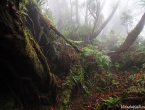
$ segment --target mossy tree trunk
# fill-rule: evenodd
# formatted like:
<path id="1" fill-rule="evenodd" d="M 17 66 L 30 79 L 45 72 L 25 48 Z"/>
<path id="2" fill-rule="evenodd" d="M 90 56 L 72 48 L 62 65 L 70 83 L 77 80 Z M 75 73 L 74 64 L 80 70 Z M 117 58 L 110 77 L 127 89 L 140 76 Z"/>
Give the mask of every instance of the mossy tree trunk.
<path id="1" fill-rule="evenodd" d="M 16 2 L 13 0 L 7 2 L 4 0 L 0 2 L 0 86 L 4 89 L 0 91 L 0 96 L 9 94 L 13 94 L 11 96 L 16 100 L 16 104 L 18 105 L 19 110 L 24 109 L 28 110 L 30 109 L 32 110 L 37 107 L 37 110 L 41 110 L 42 109 L 40 105 L 43 104 L 48 106 L 49 105 L 54 105 L 56 100 L 56 88 L 57 90 L 56 81 L 56 77 L 50 72 L 49 63 L 43 52 L 40 48 L 40 46 L 46 46 L 47 40 L 50 36 L 49 29 L 50 31 L 50 25 L 49 20 L 48 20 L 42 15 L 37 6 L 33 1 L 34 0 L 30 0 L 27 6 L 28 13 L 27 17 L 27 21 L 24 16 L 25 15 L 22 15 L 17 11 L 16 6 Z"/>
<path id="2" fill-rule="evenodd" d="M 140 33 L 143 29 L 145 24 L 145 13 L 144 13 L 141 19 L 136 26 L 128 35 L 124 43 L 117 49 L 115 53 L 112 57 L 112 61 L 115 62 L 119 56 L 120 54 L 121 53 L 129 49 L 129 48 L 134 42 L 137 38 Z"/>

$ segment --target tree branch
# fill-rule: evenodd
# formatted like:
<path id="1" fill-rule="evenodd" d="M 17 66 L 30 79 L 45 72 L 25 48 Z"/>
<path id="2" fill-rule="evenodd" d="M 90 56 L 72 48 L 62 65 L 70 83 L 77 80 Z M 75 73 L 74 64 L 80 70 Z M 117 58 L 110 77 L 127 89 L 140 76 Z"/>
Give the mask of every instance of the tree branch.
<path id="1" fill-rule="evenodd" d="M 116 11 L 118 7 L 119 3 L 120 0 L 118 0 L 118 1 L 115 6 L 111 13 L 107 19 L 101 26 L 96 33 L 96 35 L 96 36 L 92 36 L 91 35 L 90 40 L 94 39 L 94 37 L 95 39 L 97 35 L 98 36 L 103 29 L 111 19 Z"/>
<path id="2" fill-rule="evenodd" d="M 60 36 L 69 44 L 75 49 L 77 53 L 82 53 L 84 52 L 79 49 L 78 48 L 76 45 L 71 42 L 64 36 L 57 30 L 54 26 L 50 25 L 50 29 L 51 29 L 59 36 Z"/>

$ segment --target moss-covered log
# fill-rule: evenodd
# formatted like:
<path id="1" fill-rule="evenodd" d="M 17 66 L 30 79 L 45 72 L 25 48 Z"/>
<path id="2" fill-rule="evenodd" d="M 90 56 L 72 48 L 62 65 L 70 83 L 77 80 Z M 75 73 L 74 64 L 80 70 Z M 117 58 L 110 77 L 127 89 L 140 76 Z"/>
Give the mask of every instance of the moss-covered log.
<path id="1" fill-rule="evenodd" d="M 36 16 L 32 17 L 31 14 L 29 14 L 32 10 L 27 9 L 29 13 L 28 13 L 28 17 L 30 21 L 24 21 L 24 15 L 21 15 L 18 11 L 16 7 L 16 3 L 15 0 L 12 0 L 7 2 L 3 1 L 0 2 L 0 87 L 4 89 L 0 91 L 0 101 L 1 103 L 3 99 L 1 96 L 9 96 L 13 99 L 15 100 L 15 107 L 19 109 L 19 110 L 24 109 L 28 110 L 30 109 L 32 110 L 37 107 L 37 110 L 41 110 L 42 108 L 41 104 L 46 105 L 54 105 L 56 100 L 56 77 L 50 72 L 49 63 L 40 48 L 40 44 L 44 46 L 48 43 L 44 40 L 49 36 L 49 29 L 50 29 L 48 24 L 45 24 L 45 27 L 42 26 L 43 21 L 41 22 L 39 21 L 42 16 L 39 11 L 37 5 L 33 5 L 34 2 L 32 1 L 29 2 L 30 7 L 33 7 L 37 9 L 32 11 L 34 12 Z M 2 106 L 0 106 L 2 109 L 6 107 L 6 109 L 8 109 L 7 104 L 10 98 L 3 103 L 6 103 Z M 41 35 L 45 32 L 45 36 Z M 29 28 L 28 26 L 27 24 L 29 24 Z"/>

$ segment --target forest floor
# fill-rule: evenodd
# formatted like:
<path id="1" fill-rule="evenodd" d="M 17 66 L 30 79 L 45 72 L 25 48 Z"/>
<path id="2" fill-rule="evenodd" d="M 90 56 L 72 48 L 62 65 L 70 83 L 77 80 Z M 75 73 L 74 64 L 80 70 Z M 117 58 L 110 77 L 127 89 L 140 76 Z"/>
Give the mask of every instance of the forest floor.
<path id="1" fill-rule="evenodd" d="M 130 70 L 128 71 L 117 71 L 112 74 L 108 76 L 101 74 L 103 75 L 98 74 L 96 77 L 97 80 L 97 77 L 101 79 L 100 82 L 98 80 L 95 84 L 95 78 L 93 82 L 94 85 L 90 88 L 90 92 L 88 96 L 83 95 L 81 91 L 81 89 L 74 97 L 73 103 L 71 107 L 71 110 L 113 110 L 124 109 L 126 108 L 121 108 L 121 106 L 128 107 L 130 106 L 129 110 L 133 110 L 134 109 L 130 107 L 133 106 L 135 106 L 142 110 L 145 110 L 145 103 L 144 104 L 145 96 L 144 94 L 145 92 L 144 86 L 145 82 L 145 73 L 144 75 L 142 71 L 139 71 L 137 74 L 137 71 Z M 141 104 L 144 108 L 140 108 L 142 107 L 140 106 Z"/>

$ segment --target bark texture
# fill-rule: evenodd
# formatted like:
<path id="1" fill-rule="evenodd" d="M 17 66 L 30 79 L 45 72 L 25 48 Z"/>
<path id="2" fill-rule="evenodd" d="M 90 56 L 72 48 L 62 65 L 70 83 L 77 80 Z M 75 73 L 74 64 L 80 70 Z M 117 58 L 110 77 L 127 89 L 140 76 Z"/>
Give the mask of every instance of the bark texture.
<path id="1" fill-rule="evenodd" d="M 120 47 L 121 48 L 118 48 L 112 58 L 112 61 L 115 62 L 119 56 L 119 54 L 129 49 L 129 48 L 134 42 L 137 38 L 140 33 L 143 29 L 145 24 L 145 12 L 142 17 L 136 26 L 128 35 L 125 41 Z"/>
<path id="2" fill-rule="evenodd" d="M 55 75 L 50 72 L 49 63 L 43 52 L 39 46 L 46 46 L 47 40 L 50 36 L 50 24 L 49 20 L 44 17 L 41 13 L 39 9 L 33 0 L 30 0 L 27 6 L 28 13 L 27 17 L 18 12 L 15 1 L 7 1 L 9 2 L 1 1 L 0 4 L 0 87 L 4 89 L 0 91 L 0 102 L 5 101 L 3 107 L 2 105 L 0 109 L 4 109 L 4 108 L 8 109 L 13 107 L 22 110 L 41 110 L 43 109 L 41 105 L 54 105 L 56 102 L 56 93 L 57 89 L 56 82 L 57 84 Z M 12 107 L 7 105 L 12 98 Z M 9 97 L 4 100 L 5 96 Z"/>

